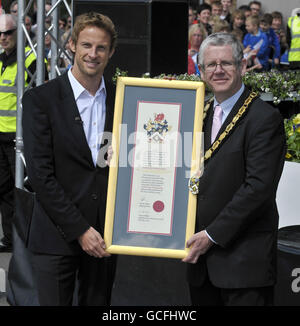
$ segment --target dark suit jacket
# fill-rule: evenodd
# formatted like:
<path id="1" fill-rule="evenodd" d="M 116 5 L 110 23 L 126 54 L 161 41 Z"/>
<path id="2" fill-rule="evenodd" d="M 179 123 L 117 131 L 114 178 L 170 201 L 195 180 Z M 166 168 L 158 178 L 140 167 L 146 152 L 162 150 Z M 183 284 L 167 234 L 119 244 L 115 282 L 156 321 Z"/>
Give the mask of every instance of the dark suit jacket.
<path id="1" fill-rule="evenodd" d="M 87 142 L 78 110 L 67 74 L 65 74 L 49 82 L 26 92 L 22 98 L 23 110 L 23 128 L 24 152 L 27 166 L 26 167 L 30 185 L 36 194 L 29 234 L 28 247 L 33 252 L 63 255 L 70 255 L 75 254 L 81 250 L 77 238 L 91 226 L 95 228 L 103 235 L 107 190 L 108 168 L 95 167 L 92 158 L 90 149 Z M 113 85 L 106 81 L 106 87 L 107 93 L 105 131 L 112 131 L 114 99 L 115 92 Z"/>
<path id="2" fill-rule="evenodd" d="M 197 208 L 197 221 L 196 232 L 205 229 L 217 244 L 212 246 L 206 254 L 200 257 L 196 265 L 188 264 L 188 281 L 195 285 L 201 285 L 207 272 L 210 279 L 215 286 L 223 288 L 239 288 L 268 286 L 274 284 L 276 277 L 276 262 L 278 215 L 275 199 L 277 187 L 283 168 L 285 153 L 285 136 L 283 122 L 279 111 L 256 97 L 249 107 L 246 113 L 237 124 L 236 128 L 227 137 L 214 155 L 205 164 L 204 173 L 200 180 Z M 245 90 L 222 126 L 219 135 L 236 114 L 250 93 Z M 211 106 L 204 125 L 205 139 L 205 147 L 209 149 L 213 110 Z"/>

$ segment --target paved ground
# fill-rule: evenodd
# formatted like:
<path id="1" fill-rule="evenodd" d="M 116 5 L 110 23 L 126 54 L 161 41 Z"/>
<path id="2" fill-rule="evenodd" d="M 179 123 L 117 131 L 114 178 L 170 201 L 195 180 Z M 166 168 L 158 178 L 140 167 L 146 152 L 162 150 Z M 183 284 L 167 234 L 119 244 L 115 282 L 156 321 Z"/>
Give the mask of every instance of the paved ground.
<path id="1" fill-rule="evenodd" d="M 0 306 L 8 306 L 8 304 L 6 300 L 6 296 L 4 291 L 3 293 L 3 289 L 5 289 L 5 284 L 6 280 L 4 280 L 2 276 L 1 269 L 5 271 L 6 277 L 7 275 L 8 267 L 11 256 L 11 254 L 9 253 L 0 253 Z M 2 238 L 3 234 L 1 226 L 0 225 L 0 239 Z M 1 221 L 1 213 L 0 215 L 0 223 Z"/>

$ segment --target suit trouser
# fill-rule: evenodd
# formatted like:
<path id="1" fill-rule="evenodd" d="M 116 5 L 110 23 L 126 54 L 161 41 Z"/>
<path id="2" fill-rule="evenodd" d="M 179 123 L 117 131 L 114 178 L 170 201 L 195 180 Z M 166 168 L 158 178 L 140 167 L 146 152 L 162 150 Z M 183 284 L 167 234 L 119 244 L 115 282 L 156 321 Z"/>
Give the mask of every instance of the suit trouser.
<path id="1" fill-rule="evenodd" d="M 84 252 L 75 256 L 65 256 L 41 254 L 33 253 L 33 263 L 34 275 L 36 282 L 40 306 L 70 306 L 74 301 L 73 297 L 76 281 L 78 292 L 75 297 L 75 302 L 77 301 L 78 305 L 87 306 L 101 306 L 110 305 L 111 294 L 116 268 L 116 256 L 113 255 L 108 258 L 96 258 L 88 255 Z"/>
<path id="2" fill-rule="evenodd" d="M 15 137 L 15 133 L 0 133 L 0 207 L 2 222 L 2 227 L 4 236 L 4 240 L 5 244 L 11 244 L 12 240 L 12 221 L 14 213 L 14 195 L 15 173 L 15 145 L 14 141 Z"/>
<path id="3" fill-rule="evenodd" d="M 231 289 L 224 289 L 215 287 L 210 281 L 207 276 L 205 282 L 201 286 L 197 286 L 189 285 L 189 287 L 192 305 L 197 306 L 273 306 L 274 291 L 274 286 L 253 288 Z"/>

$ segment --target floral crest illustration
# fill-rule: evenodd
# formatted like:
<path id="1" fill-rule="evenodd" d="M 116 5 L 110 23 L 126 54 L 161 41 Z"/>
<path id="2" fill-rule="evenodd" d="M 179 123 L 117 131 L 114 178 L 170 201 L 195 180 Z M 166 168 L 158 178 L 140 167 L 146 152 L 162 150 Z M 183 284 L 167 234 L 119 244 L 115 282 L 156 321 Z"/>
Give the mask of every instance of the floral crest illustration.
<path id="1" fill-rule="evenodd" d="M 148 140 L 149 142 L 153 141 L 158 142 L 163 142 L 165 137 L 166 133 L 170 131 L 171 127 L 171 126 L 168 125 L 168 121 L 165 119 L 165 115 L 163 113 L 159 113 L 159 114 L 154 113 L 154 119 L 149 118 L 148 122 L 144 125 L 144 129 L 147 133 Z"/>

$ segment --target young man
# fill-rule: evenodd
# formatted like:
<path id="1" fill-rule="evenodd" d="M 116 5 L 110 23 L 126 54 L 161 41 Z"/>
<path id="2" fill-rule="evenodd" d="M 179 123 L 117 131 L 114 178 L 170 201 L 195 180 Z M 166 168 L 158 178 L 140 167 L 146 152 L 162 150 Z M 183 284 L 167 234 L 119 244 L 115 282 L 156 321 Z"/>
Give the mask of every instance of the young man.
<path id="1" fill-rule="evenodd" d="M 193 305 L 272 305 L 273 289 L 276 278 L 276 264 L 278 217 L 275 198 L 277 186 L 282 172 L 285 154 L 285 135 L 283 121 L 279 111 L 261 100 L 257 95 L 245 88 L 242 78 L 246 70 L 246 61 L 243 57 L 243 48 L 234 36 L 228 33 L 218 33 L 208 36 L 202 43 L 199 54 L 201 77 L 214 93 L 214 98 L 208 109 L 204 123 L 204 144 L 206 155 L 203 174 L 200 178 L 194 177 L 192 192 L 197 195 L 197 209 L 196 232 L 187 242 L 187 247 L 191 247 L 189 254 L 182 260 L 188 263 L 188 280 Z"/>
<path id="2" fill-rule="evenodd" d="M 263 70 L 269 70 L 269 64 L 268 60 L 269 58 L 268 53 L 268 49 L 269 43 L 266 34 L 259 30 L 259 18 L 256 16 L 251 16 L 246 19 L 246 29 L 248 33 L 245 36 L 243 42 L 245 49 L 248 47 L 252 50 L 252 54 L 255 54 L 261 65 Z"/>
<path id="3" fill-rule="evenodd" d="M 249 4 L 249 6 L 251 10 L 251 15 L 254 16 L 260 16 L 261 12 L 261 2 L 257 1 L 251 1 Z"/>
<path id="4" fill-rule="evenodd" d="M 216 16 L 220 17 L 220 16 L 222 13 L 222 3 L 218 0 L 216 0 L 211 3 L 211 10 L 212 8 L 211 12 L 212 16 Z"/>
<path id="5" fill-rule="evenodd" d="M 78 305 L 109 305 L 115 270 L 115 258 L 106 252 L 103 236 L 107 190 L 108 167 L 102 154 L 101 144 L 108 141 L 105 132 L 111 131 L 113 118 L 114 92 L 113 87 L 103 76 L 105 68 L 114 52 L 116 44 L 116 32 L 113 24 L 109 18 L 98 13 L 91 12 L 77 17 L 73 30 L 71 48 L 74 53 L 74 65 L 67 73 L 45 84 L 25 93 L 23 97 L 23 127 L 24 149 L 29 182 L 36 195 L 28 241 L 28 248 L 33 254 L 33 262 L 40 305 L 72 305 L 76 275 L 78 279 Z"/>

